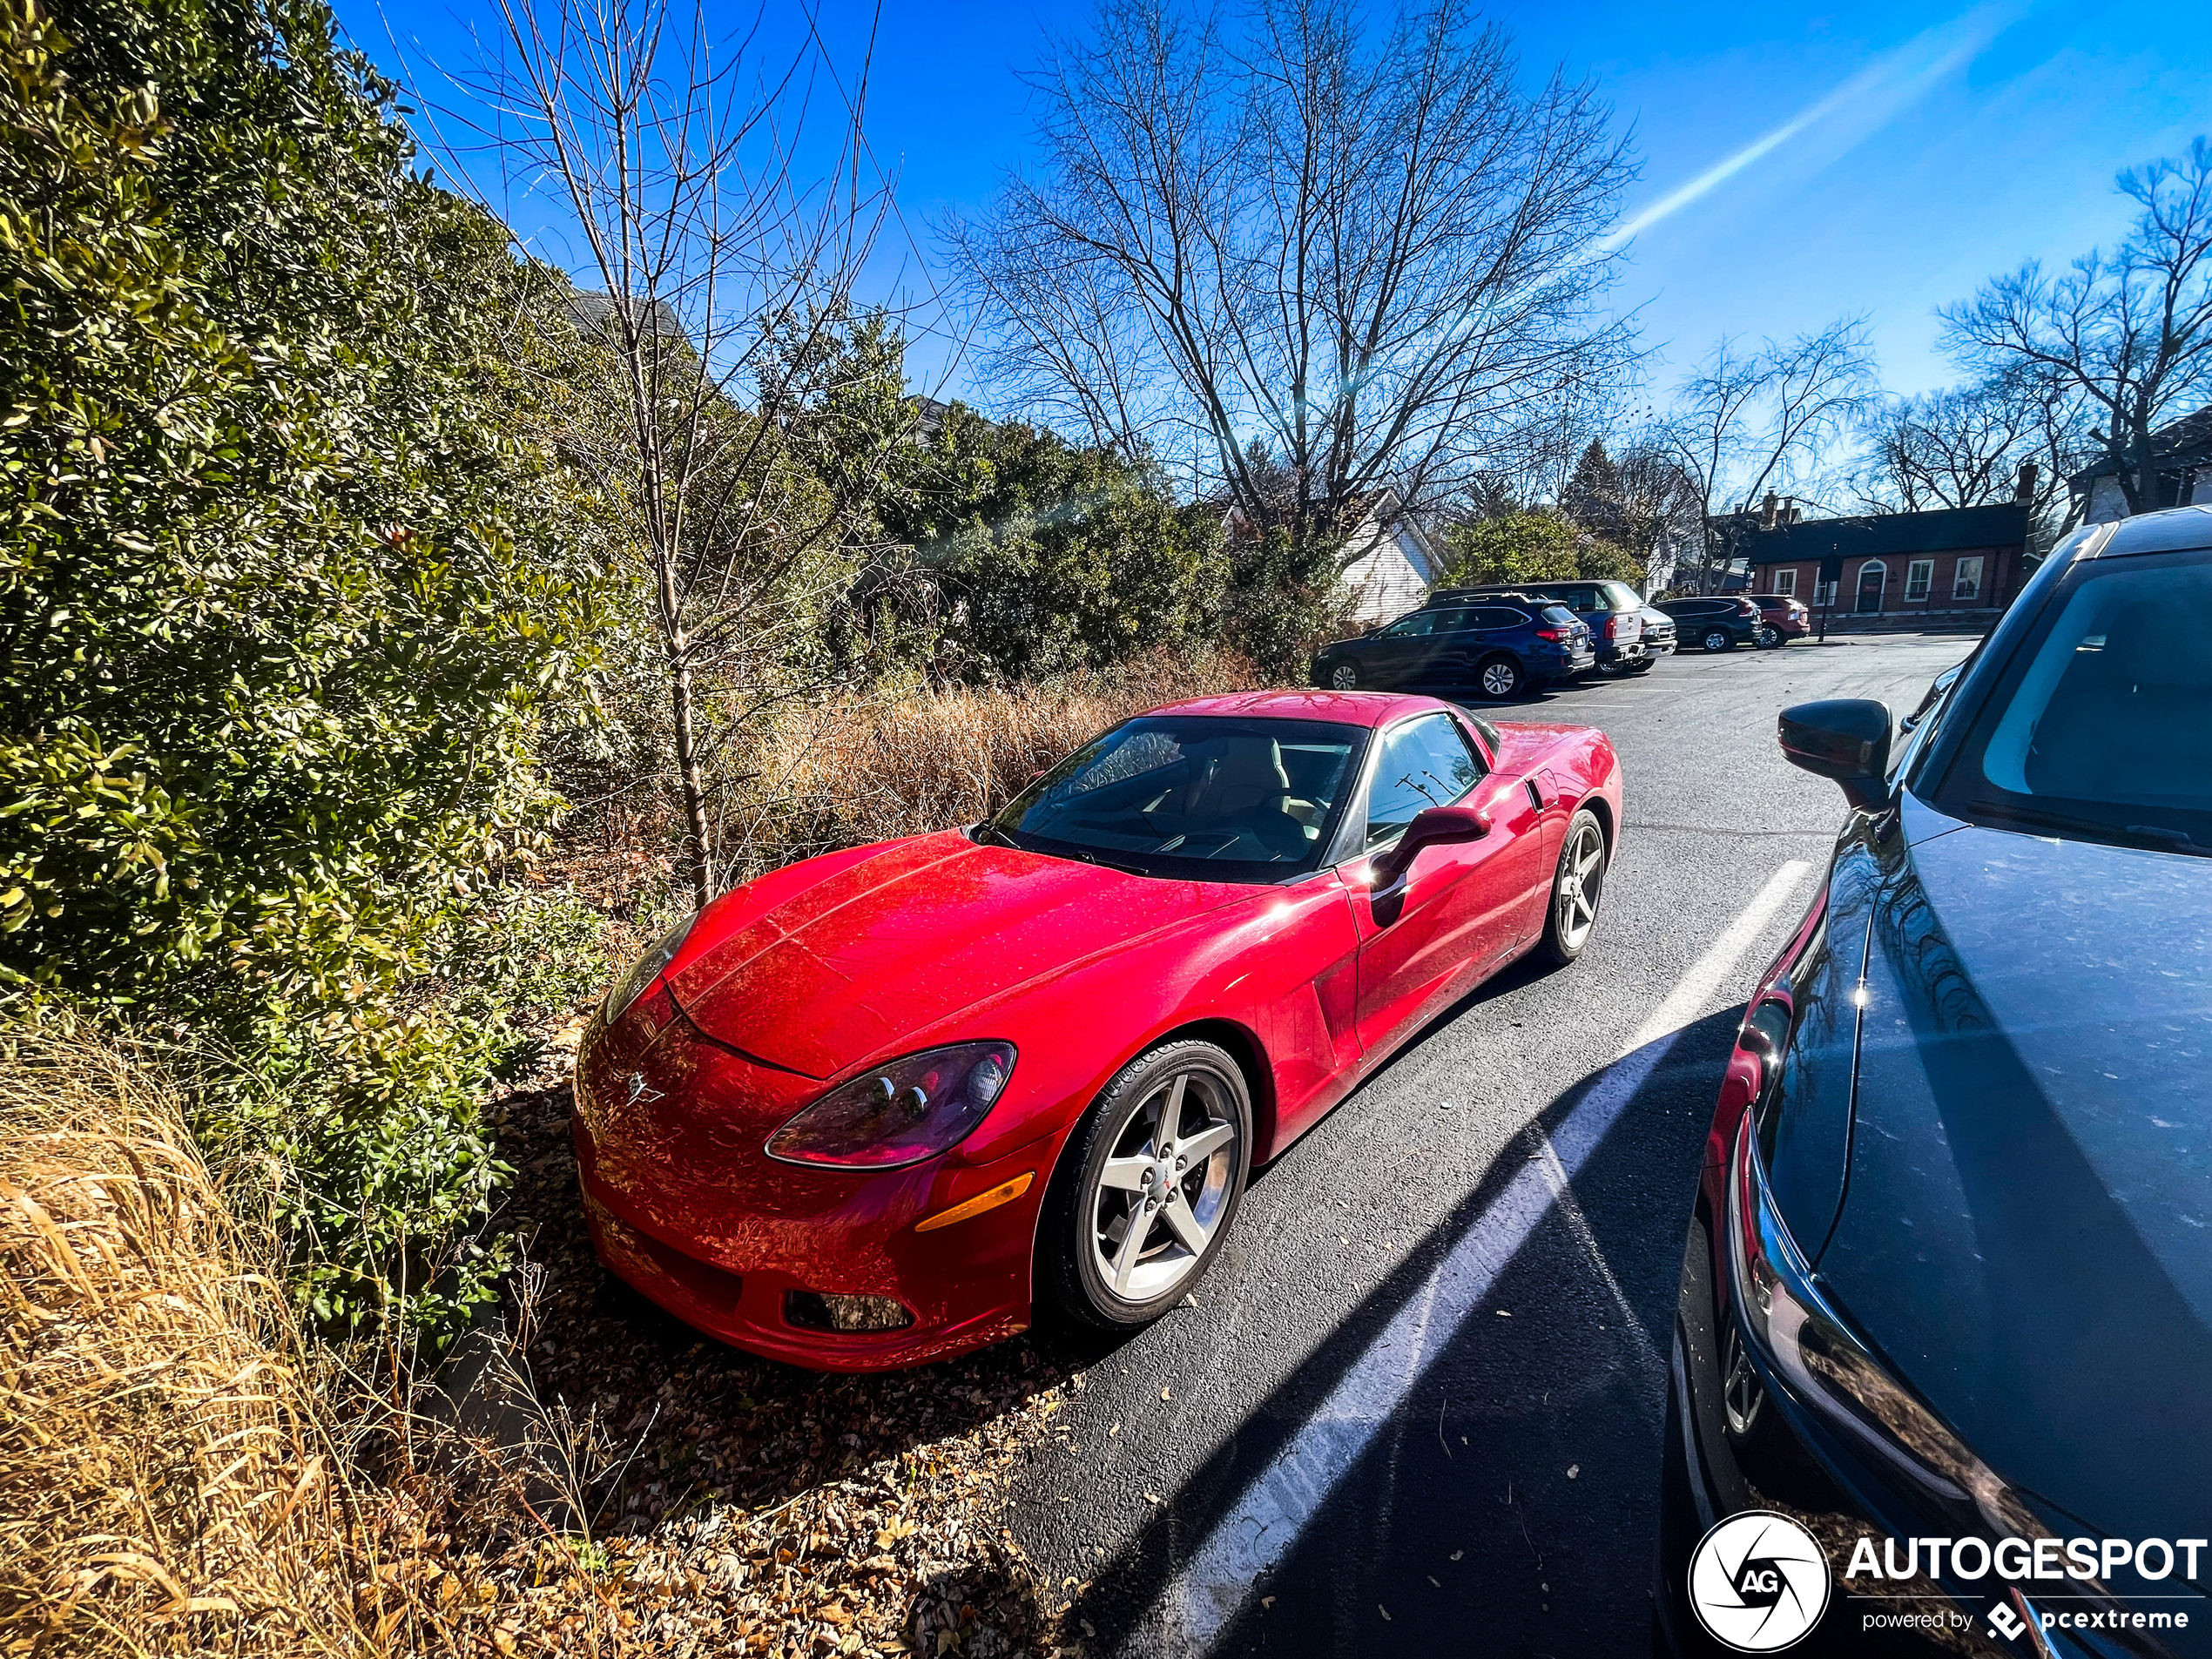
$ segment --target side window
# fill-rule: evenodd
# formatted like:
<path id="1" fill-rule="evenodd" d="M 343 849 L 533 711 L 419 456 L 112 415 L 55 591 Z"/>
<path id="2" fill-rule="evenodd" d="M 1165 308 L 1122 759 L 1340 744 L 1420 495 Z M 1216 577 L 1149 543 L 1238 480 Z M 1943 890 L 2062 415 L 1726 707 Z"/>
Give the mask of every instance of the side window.
<path id="1" fill-rule="evenodd" d="M 1431 806 L 1453 804 L 1464 797 L 1483 776 L 1480 761 L 1452 718 L 1445 714 L 1426 715 L 1393 730 L 1385 737 L 1370 789 L 1364 849 L 1371 851 L 1399 836 L 1419 812 Z"/>
<path id="2" fill-rule="evenodd" d="M 1399 638 L 1429 635 L 1434 624 L 1436 612 L 1420 611 L 1393 623 L 1381 631 L 1383 637 Z"/>
<path id="3" fill-rule="evenodd" d="M 1607 601 L 1599 590 L 1594 587 L 1579 587 L 1566 590 L 1561 597 L 1569 610 L 1579 614 L 1585 614 L 1608 609 Z"/>
<path id="4" fill-rule="evenodd" d="M 1433 612 L 1435 619 L 1433 625 L 1433 631 L 1439 635 L 1463 631 L 1475 625 L 1471 619 L 1479 613 L 1463 610 Z"/>

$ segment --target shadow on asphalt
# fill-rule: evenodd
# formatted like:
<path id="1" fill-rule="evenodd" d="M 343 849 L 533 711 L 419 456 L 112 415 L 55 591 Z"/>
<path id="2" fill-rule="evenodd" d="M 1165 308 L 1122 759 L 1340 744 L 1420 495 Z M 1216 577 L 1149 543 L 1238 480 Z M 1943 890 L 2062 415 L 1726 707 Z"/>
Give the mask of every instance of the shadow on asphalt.
<path id="1" fill-rule="evenodd" d="M 1393 1417 L 1375 1426 L 1290 1547 L 1211 1644 L 1212 1654 L 1365 1655 L 1388 1649 L 1568 1656 L 1648 1653 L 1663 1372 L 1683 1238 L 1716 1081 L 1742 1012 L 1739 1005 L 1691 1025 L 1582 1163 L 1571 1184 L 1579 1217 L 1554 1204 L 1499 1272 L 1478 1310 L 1440 1342 L 1432 1332 L 1428 1362 Z M 1501 1152 L 1483 1179 L 1171 1496 L 1147 1531 L 1097 1568 L 1075 1611 L 1097 1629 L 1094 1652 L 1151 1652 L 1159 1637 L 1146 1618 L 1217 1525 L 1237 1525 L 1251 1483 L 1298 1431 L 1611 1066 L 1563 1090 Z M 1519 969 L 1502 976 L 1442 1018 L 1514 984 Z"/>

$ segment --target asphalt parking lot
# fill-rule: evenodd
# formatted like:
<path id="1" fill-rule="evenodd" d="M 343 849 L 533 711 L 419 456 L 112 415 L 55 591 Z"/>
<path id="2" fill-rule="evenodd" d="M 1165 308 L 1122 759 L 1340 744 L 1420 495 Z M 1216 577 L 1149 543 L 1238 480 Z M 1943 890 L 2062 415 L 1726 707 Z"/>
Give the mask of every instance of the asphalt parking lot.
<path id="1" fill-rule="evenodd" d="M 1908 635 L 1675 658 L 1637 680 L 1575 686 L 1479 711 L 1490 718 L 1590 722 L 1610 733 L 1625 763 L 1627 819 L 1593 946 L 1575 968 L 1547 973 L 1516 965 L 1449 1013 L 1253 1184 L 1233 1236 L 1194 1300 L 1130 1341 L 1096 1351 L 1072 1409 L 1072 1443 L 1035 1450 L 1020 1469 L 1009 1525 L 1037 1564 L 1075 1602 L 1095 1652 L 1353 1655 L 1384 1652 L 1578 1656 L 1649 1651 L 1648 1605 L 1664 1360 L 1682 1232 L 1715 1085 L 1746 991 L 1809 900 L 1843 801 L 1832 786 L 1786 766 L 1775 745 L 1774 715 L 1784 704 L 1821 697 L 1876 696 L 1901 714 L 1972 640 Z"/>

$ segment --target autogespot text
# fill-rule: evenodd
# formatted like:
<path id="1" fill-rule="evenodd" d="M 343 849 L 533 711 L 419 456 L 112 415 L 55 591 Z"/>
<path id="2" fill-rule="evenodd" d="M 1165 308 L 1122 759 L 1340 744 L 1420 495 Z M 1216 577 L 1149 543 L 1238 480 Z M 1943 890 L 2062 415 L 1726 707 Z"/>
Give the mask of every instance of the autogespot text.
<path id="1" fill-rule="evenodd" d="M 1843 1576 L 1856 1589 L 1861 1579 L 1901 1580 L 1942 1577 L 1946 1570 L 1957 1580 L 1975 1581 L 1992 1574 L 2012 1581 L 2070 1579 L 2084 1581 L 2107 1578 L 2129 1565 L 2145 1580 L 2163 1580 L 2173 1574 L 2178 1561 L 2185 1581 L 2197 1578 L 2199 1556 L 2212 1542 L 2203 1538 L 2124 1540 L 2005 1537 L 1993 1544 L 1980 1537 L 1884 1538 L 1878 1554 L 1873 1538 L 1859 1537 Z"/>

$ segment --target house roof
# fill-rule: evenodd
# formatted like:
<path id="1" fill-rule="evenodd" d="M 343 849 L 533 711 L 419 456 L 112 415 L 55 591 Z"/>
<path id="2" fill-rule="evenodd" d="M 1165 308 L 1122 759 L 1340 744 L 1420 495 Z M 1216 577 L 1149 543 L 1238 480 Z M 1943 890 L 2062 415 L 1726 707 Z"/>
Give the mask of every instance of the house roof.
<path id="1" fill-rule="evenodd" d="M 2025 545 L 2029 521 L 2027 504 L 2015 502 L 1980 507 L 1810 520 L 1753 534 L 1740 555 L 1754 565 L 1825 558 L 1879 556 Z"/>
<path id="2" fill-rule="evenodd" d="M 2212 465 L 2212 405 L 2161 428 L 2152 435 L 2153 463 L 2160 470 L 2179 470 Z M 2076 490 L 2084 489 L 2098 476 L 2116 475 L 2118 469 L 2114 458 L 2107 455 L 2070 475 L 2068 482 Z"/>
<path id="3" fill-rule="evenodd" d="M 569 313 L 579 329 L 589 330 L 602 327 L 616 309 L 614 297 L 604 292 L 570 290 L 563 296 Z M 637 301 L 639 317 L 649 324 L 643 331 L 673 339 L 684 339 L 684 331 L 675 312 L 665 300 Z"/>

